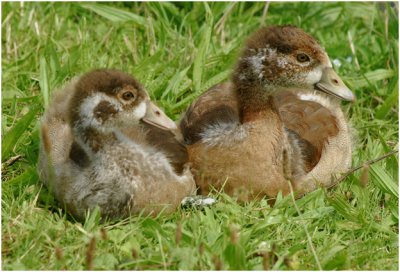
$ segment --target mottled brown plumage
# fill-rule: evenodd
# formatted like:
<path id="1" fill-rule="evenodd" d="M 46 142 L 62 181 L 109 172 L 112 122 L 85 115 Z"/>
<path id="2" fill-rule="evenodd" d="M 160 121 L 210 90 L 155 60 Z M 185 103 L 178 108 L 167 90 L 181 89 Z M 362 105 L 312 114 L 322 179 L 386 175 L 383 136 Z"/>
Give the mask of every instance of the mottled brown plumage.
<path id="1" fill-rule="evenodd" d="M 189 160 L 193 165 L 192 170 L 202 193 L 208 193 L 212 187 L 219 188 L 223 187 L 230 195 L 238 192 L 239 199 L 245 200 L 266 195 L 274 198 L 280 190 L 285 194 L 289 193 L 288 180 L 292 180 L 292 184 L 299 195 L 314 189 L 320 184 L 327 186 L 331 181 L 331 176 L 343 172 L 350 166 L 351 158 L 350 136 L 347 123 L 336 97 L 352 100 L 353 96 L 333 70 L 328 57 L 320 45 L 308 34 L 293 26 L 272 26 L 258 30 L 249 38 L 232 76 L 232 82 L 216 85 L 198 98 L 188 109 L 181 121 L 180 127 L 189 151 Z"/>

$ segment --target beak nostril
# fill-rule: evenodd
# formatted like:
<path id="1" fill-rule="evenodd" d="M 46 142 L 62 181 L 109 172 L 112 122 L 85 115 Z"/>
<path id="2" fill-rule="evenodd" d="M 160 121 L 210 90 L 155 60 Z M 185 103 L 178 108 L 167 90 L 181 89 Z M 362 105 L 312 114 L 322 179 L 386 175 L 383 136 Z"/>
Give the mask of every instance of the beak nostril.
<path id="1" fill-rule="evenodd" d="M 333 83 L 335 84 L 339 84 L 339 81 L 336 79 L 332 79 Z"/>
<path id="2" fill-rule="evenodd" d="M 158 117 L 159 116 L 162 114 L 158 111 L 155 111 L 155 113 Z"/>

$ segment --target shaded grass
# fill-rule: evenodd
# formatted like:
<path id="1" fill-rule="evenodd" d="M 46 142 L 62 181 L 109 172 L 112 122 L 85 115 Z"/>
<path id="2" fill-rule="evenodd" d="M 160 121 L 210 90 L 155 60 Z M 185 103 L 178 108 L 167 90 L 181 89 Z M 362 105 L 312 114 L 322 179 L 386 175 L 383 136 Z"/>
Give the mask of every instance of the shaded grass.
<path id="1" fill-rule="evenodd" d="M 248 35 L 264 24 L 295 24 L 310 32 L 324 45 L 332 60 L 337 59 L 342 65 L 334 67 L 359 98 L 356 103 L 344 107 L 356 132 L 353 164 L 357 165 L 398 148 L 398 5 L 393 3 L 270 3 L 267 10 L 264 3 L 166 3 L 53 3 L 2 3 L 2 162 L 19 153 L 24 157 L 12 165 L 2 167 L 2 251 L 3 269 L 116 269 L 264 269 L 317 269 L 316 261 L 307 242 L 304 225 L 310 234 L 319 261 L 324 269 L 398 269 L 398 189 L 398 158 L 393 156 L 372 166 L 366 187 L 360 186 L 360 171 L 354 174 L 331 191 L 316 190 L 296 202 L 301 214 L 296 211 L 291 198 L 279 198 L 275 206 L 271 208 L 264 199 L 239 206 L 230 196 L 214 193 L 220 198 L 217 206 L 203 210 L 180 210 L 170 216 L 161 215 L 156 218 L 133 217 L 121 222 L 100 223 L 96 212 L 83 223 L 76 223 L 62 211 L 38 180 L 36 172 L 38 145 L 38 121 L 54 89 L 59 88 L 71 78 L 94 68 L 112 67 L 134 74 L 171 118 L 176 119 L 197 96 L 213 85 L 228 79 L 243 42 Z M 92 246 L 93 263 L 89 264 L 87 255 L 90 242 Z"/>

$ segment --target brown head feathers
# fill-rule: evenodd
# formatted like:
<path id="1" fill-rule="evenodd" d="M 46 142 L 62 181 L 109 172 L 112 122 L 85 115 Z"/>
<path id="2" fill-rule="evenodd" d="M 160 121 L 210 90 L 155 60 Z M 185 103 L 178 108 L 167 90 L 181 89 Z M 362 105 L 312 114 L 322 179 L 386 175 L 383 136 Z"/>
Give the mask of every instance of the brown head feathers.
<path id="1" fill-rule="evenodd" d="M 250 36 L 247 41 L 241 57 L 233 75 L 233 82 L 239 86 L 249 86 L 260 85 L 266 88 L 273 86 L 276 87 L 302 87 L 309 88 L 316 83 L 317 75 L 314 79 L 311 75 L 321 71 L 314 71 L 321 66 L 330 66 L 330 62 L 328 57 L 324 50 L 313 37 L 296 27 L 292 26 L 268 26 L 260 29 Z"/>
<path id="2" fill-rule="evenodd" d="M 133 87 L 138 90 L 144 90 L 143 86 L 132 76 L 128 74 L 118 70 L 108 69 L 97 69 L 83 75 L 78 82 L 76 86 L 77 90 L 81 93 L 85 92 L 89 93 L 96 92 L 100 92 L 105 93 L 111 95 L 115 95 L 119 88 L 129 85 Z"/>
<path id="3" fill-rule="evenodd" d="M 281 53 L 288 54 L 300 49 L 307 49 L 311 52 L 321 50 L 321 47 L 313 37 L 305 32 L 301 29 L 291 25 L 284 25 L 282 26 L 273 26 L 265 27 L 260 29 L 250 36 L 247 41 L 246 46 L 247 50 L 262 48 L 264 48 L 268 45 L 269 47 L 277 49 L 277 51 Z"/>

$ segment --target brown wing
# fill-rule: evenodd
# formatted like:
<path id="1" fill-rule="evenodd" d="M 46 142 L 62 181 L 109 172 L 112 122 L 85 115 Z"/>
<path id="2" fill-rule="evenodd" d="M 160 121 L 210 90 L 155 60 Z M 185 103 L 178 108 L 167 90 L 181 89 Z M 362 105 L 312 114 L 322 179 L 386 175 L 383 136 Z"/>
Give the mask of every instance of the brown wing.
<path id="1" fill-rule="evenodd" d="M 147 124 L 143 124 L 144 128 L 146 132 L 146 138 L 147 144 L 153 146 L 164 153 L 170 161 L 172 166 L 177 174 L 182 174 L 184 165 L 188 160 L 188 154 L 185 146 L 180 142 L 176 138 L 174 134 L 170 131 L 161 129 L 157 127 Z"/>
<path id="2" fill-rule="evenodd" d="M 203 94 L 194 102 L 193 102 L 184 115 L 179 126 L 186 144 L 190 145 L 195 143 L 201 139 L 201 132 L 209 125 L 218 122 L 222 123 L 233 122 L 239 122 L 238 104 L 235 92 L 234 92 L 232 83 L 228 82 L 216 85 L 212 87 Z"/>
<path id="3" fill-rule="evenodd" d="M 317 102 L 301 100 L 294 94 L 290 92 L 282 92 L 276 96 L 276 101 L 283 121 L 286 129 L 289 131 L 290 137 L 295 137 L 297 140 L 301 149 L 307 165 L 307 171 L 309 171 L 319 162 L 324 144 L 328 141 L 328 138 L 336 135 L 339 129 L 336 118 L 332 112 Z"/>

